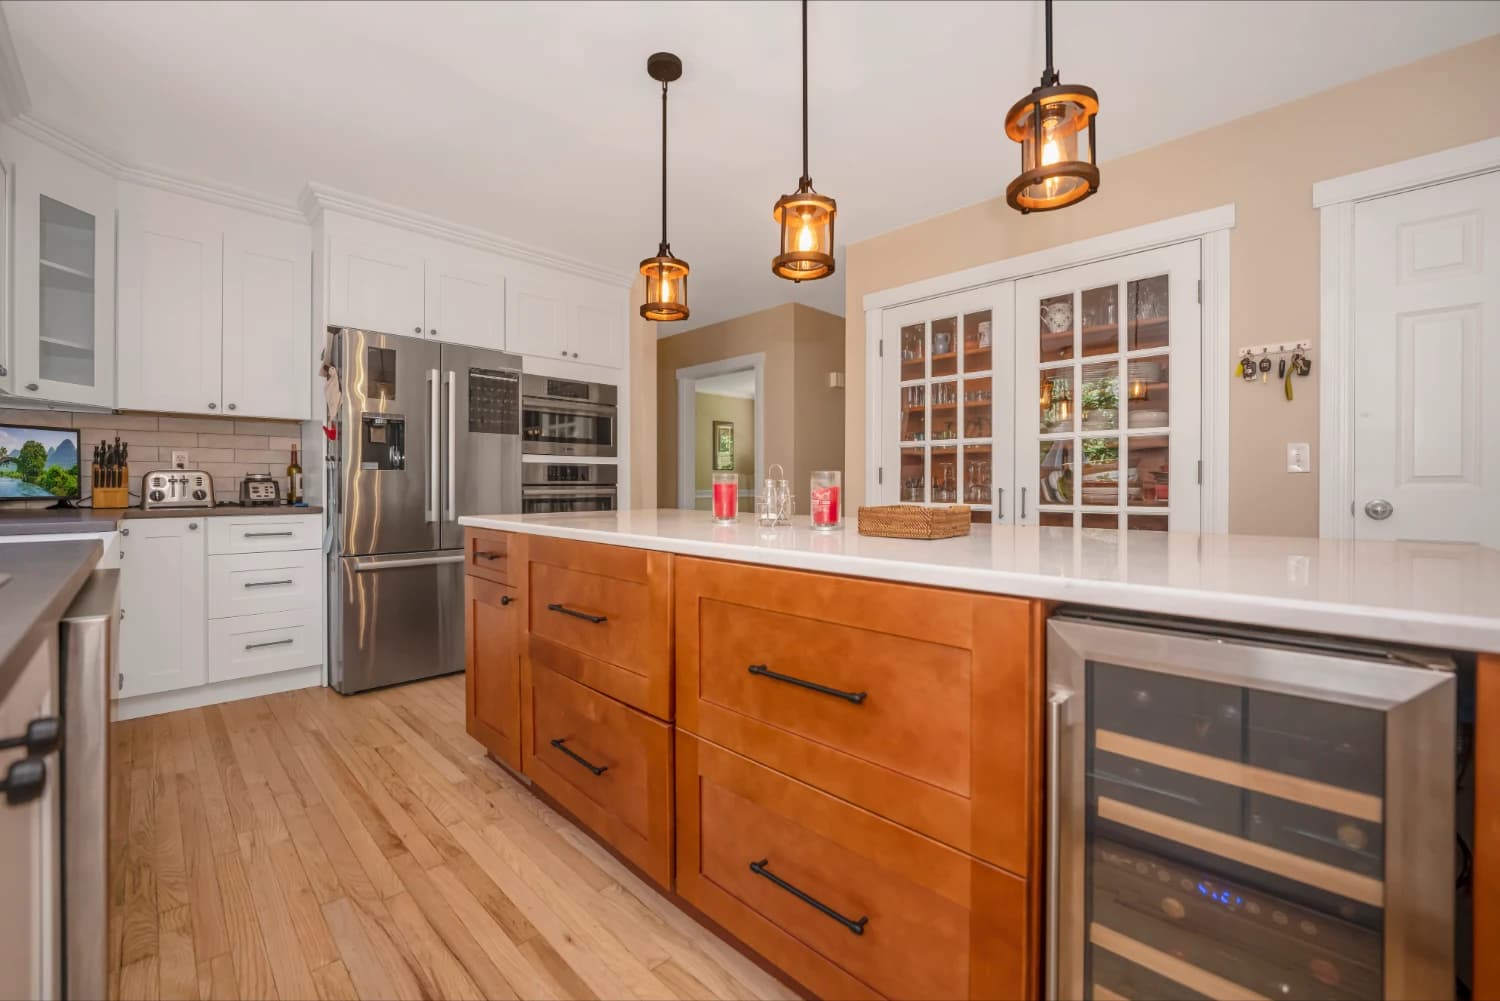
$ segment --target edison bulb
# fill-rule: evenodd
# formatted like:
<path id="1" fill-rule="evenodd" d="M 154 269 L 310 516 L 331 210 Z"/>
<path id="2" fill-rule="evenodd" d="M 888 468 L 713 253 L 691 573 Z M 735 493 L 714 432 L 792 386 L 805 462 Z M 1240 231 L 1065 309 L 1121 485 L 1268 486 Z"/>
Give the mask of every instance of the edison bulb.
<path id="1" fill-rule="evenodd" d="M 797 237 L 797 248 L 799 252 L 810 252 L 816 249 L 817 241 L 812 225 L 804 215 Z"/>
<path id="2" fill-rule="evenodd" d="M 663 277 L 660 281 L 660 301 L 667 303 L 673 302 L 675 294 L 674 284 L 671 279 Z"/>

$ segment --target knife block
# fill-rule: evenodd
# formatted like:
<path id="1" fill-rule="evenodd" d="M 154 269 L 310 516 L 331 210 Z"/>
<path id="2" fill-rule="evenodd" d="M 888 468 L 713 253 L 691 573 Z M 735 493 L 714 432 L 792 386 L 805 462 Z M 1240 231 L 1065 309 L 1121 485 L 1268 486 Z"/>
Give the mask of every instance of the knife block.
<path id="1" fill-rule="evenodd" d="M 117 487 L 99 487 L 101 467 L 94 463 L 91 467 L 91 489 L 92 505 L 94 509 L 113 508 L 126 508 L 130 506 L 129 495 L 129 479 L 128 466 L 121 467 L 122 485 Z"/>

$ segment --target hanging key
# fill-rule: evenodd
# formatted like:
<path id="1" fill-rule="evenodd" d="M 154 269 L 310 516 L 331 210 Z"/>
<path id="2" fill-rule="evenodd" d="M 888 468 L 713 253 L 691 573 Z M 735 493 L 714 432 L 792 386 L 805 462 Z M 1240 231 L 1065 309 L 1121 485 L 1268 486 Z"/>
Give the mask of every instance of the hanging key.
<path id="1" fill-rule="evenodd" d="M 1259 363 L 1258 369 L 1261 375 L 1261 380 L 1264 385 L 1267 382 L 1269 373 L 1272 367 L 1269 357 L 1262 357 Z"/>
<path id="2" fill-rule="evenodd" d="M 1278 379 L 1285 379 L 1287 372 L 1287 360 L 1285 356 L 1283 356 L 1279 359 L 1277 369 Z"/>
<path id="3" fill-rule="evenodd" d="M 1240 374 L 1243 379 L 1248 382 L 1254 380 L 1256 372 L 1255 360 L 1247 354 L 1241 362 L 1241 369 Z"/>

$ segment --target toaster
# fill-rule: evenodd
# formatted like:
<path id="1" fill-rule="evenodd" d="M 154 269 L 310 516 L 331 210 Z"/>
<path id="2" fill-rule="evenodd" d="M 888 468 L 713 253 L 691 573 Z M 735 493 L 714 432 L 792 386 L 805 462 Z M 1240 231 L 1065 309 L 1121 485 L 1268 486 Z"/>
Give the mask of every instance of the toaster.
<path id="1" fill-rule="evenodd" d="M 268 473 L 250 473 L 240 480 L 240 504 L 253 506 L 258 505 L 274 506 L 282 503 L 279 483 Z"/>

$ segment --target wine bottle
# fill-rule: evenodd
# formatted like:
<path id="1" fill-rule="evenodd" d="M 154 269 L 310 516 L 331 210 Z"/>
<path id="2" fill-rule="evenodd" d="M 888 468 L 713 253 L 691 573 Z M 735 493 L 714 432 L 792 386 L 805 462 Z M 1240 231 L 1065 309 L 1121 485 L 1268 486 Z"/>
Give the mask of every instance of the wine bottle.
<path id="1" fill-rule="evenodd" d="M 303 498 L 303 472 L 298 460 L 298 448 L 294 445 L 291 451 L 291 461 L 287 468 L 288 486 L 287 504 L 295 504 L 302 502 Z"/>

